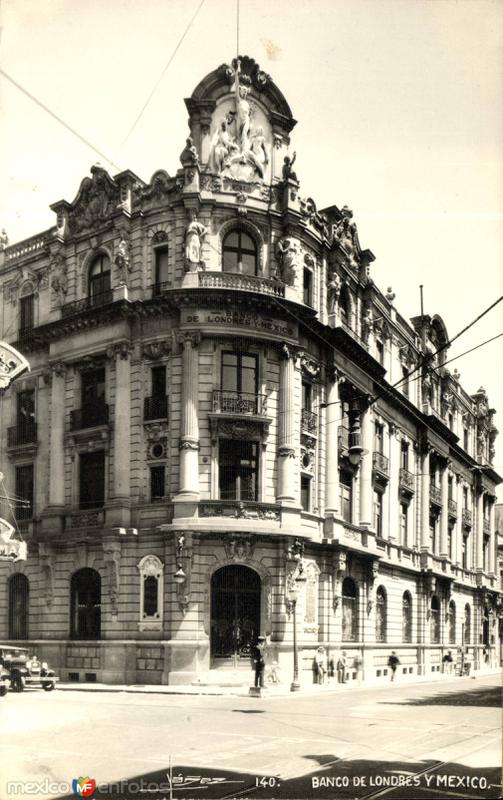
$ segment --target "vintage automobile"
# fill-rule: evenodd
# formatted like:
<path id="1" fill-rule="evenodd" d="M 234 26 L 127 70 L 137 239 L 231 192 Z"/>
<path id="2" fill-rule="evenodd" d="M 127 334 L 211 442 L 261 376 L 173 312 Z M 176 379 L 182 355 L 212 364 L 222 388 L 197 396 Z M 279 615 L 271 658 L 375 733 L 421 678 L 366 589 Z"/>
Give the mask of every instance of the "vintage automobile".
<path id="1" fill-rule="evenodd" d="M 42 687 L 46 692 L 54 689 L 59 679 L 49 667 L 47 662 L 39 662 L 37 655 L 31 655 L 29 649 L 13 646 L 0 644 L 0 670 L 7 674 L 7 678 L 11 689 L 16 692 L 22 692 L 26 686 Z"/>
<path id="2" fill-rule="evenodd" d="M 10 683 L 10 676 L 8 672 L 0 665 L 0 697 L 6 696 Z"/>

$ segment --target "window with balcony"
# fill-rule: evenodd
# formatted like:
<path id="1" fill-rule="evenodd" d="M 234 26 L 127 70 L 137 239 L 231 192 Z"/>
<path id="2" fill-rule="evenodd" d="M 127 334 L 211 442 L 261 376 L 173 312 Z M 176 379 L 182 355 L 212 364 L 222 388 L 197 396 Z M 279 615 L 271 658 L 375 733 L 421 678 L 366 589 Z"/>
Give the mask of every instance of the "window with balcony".
<path id="1" fill-rule="evenodd" d="M 402 638 L 403 642 L 408 643 L 412 642 L 412 595 L 407 591 L 403 594 L 402 601 Z"/>
<path id="2" fill-rule="evenodd" d="M 468 569 L 468 558 L 469 540 L 469 536 L 466 532 L 462 538 L 462 566 L 464 570 Z"/>
<path id="3" fill-rule="evenodd" d="M 219 444 L 219 488 L 220 500 L 258 501 L 258 444 L 254 442 L 220 439 Z"/>
<path id="4" fill-rule="evenodd" d="M 438 518 L 434 515 L 430 515 L 429 520 L 430 546 L 430 552 L 434 555 L 437 551 L 437 538 Z"/>
<path id="5" fill-rule="evenodd" d="M 35 295 L 31 294 L 20 298 L 19 325 L 19 337 L 21 338 L 31 332 L 34 326 Z"/>
<path id="6" fill-rule="evenodd" d="M 72 411 L 72 417 L 71 424 L 72 430 L 77 430 L 83 428 L 93 427 L 97 425 L 108 423 L 108 408 L 105 403 L 105 369 L 100 367 L 94 369 L 86 370 L 81 373 L 81 409 Z"/>
<path id="7" fill-rule="evenodd" d="M 408 471 L 409 469 L 409 443 L 402 440 L 401 442 L 400 465 L 402 469 Z"/>
<path id="8" fill-rule="evenodd" d="M 89 272 L 89 296 L 91 305 L 101 305 L 112 301 L 111 292 L 111 278 L 110 259 L 104 254 L 100 254 L 92 262 Z"/>
<path id="9" fill-rule="evenodd" d="M 166 246 L 159 246 L 154 249 L 154 294 L 159 292 L 169 279 L 169 248 Z"/>
<path id="10" fill-rule="evenodd" d="M 409 542 L 408 519 L 408 515 L 409 507 L 407 503 L 400 503 L 399 519 L 400 537 L 400 542 L 402 546 L 407 548 L 410 546 Z"/>
<path id="11" fill-rule="evenodd" d="M 15 509 L 16 518 L 18 522 L 31 519 L 33 515 L 34 489 L 34 464 L 28 464 L 24 465 L 16 466 L 15 471 L 15 475 L 16 497 L 24 503 L 16 504 Z"/>
<path id="12" fill-rule="evenodd" d="M 303 275 L 303 301 L 305 305 L 312 306 L 313 300 L 313 275 L 310 269 L 304 268 Z"/>
<path id="13" fill-rule="evenodd" d="M 358 637 L 358 591 L 355 583 L 352 578 L 346 577 L 343 582 L 342 587 L 342 641 L 357 641 Z"/>
<path id="14" fill-rule="evenodd" d="M 307 476 L 302 475 L 300 481 L 300 485 L 301 505 L 303 510 L 307 512 L 311 511 L 311 478 Z"/>
<path id="15" fill-rule="evenodd" d="M 373 523 L 375 532 L 377 537 L 382 538 L 383 534 L 383 496 L 381 492 L 374 490 L 373 497 Z"/>
<path id="16" fill-rule="evenodd" d="M 374 451 L 381 455 L 384 454 L 384 426 L 379 423 L 375 423 L 374 446 Z"/>
<path id="17" fill-rule="evenodd" d="M 165 465 L 156 465 L 151 467 L 150 468 L 150 496 L 152 501 L 161 499 L 165 497 Z"/>
<path id="18" fill-rule="evenodd" d="M 340 469 L 339 480 L 339 498 L 340 512 L 343 520 L 347 522 L 352 522 L 352 504 L 353 482 L 353 477 L 351 473 Z"/>
<path id="19" fill-rule="evenodd" d="M 221 384 L 220 411 L 235 413 L 246 413 L 255 414 L 259 412 L 258 405 L 258 357 L 254 355 L 223 351 L 221 357 Z"/>
<path id="20" fill-rule="evenodd" d="M 35 419 L 35 390 L 26 390 L 18 393 L 16 397 L 16 425 L 12 428 L 8 428 L 8 442 L 9 446 L 21 445 L 36 442 L 37 438 L 37 433 Z"/>
<path id="21" fill-rule="evenodd" d="M 105 497 L 105 455 L 104 451 L 99 451 L 90 453 L 81 453 L 79 459 L 79 505 L 80 509 L 86 509 L 103 508 Z"/>
<path id="22" fill-rule="evenodd" d="M 166 382 L 166 367 L 164 365 L 151 368 L 151 397 L 144 397 L 144 420 L 166 419 L 168 409 L 167 405 Z"/>
<path id="23" fill-rule="evenodd" d="M 227 234 L 223 241 L 222 251 L 223 257 L 223 272 L 240 273 L 246 275 L 256 275 L 258 264 L 257 246 L 253 238 L 248 234 L 241 230 L 234 230 Z"/>
<path id="24" fill-rule="evenodd" d="M 433 644 L 440 644 L 440 603 L 438 598 L 435 594 L 431 599 L 430 612 L 430 642 Z"/>

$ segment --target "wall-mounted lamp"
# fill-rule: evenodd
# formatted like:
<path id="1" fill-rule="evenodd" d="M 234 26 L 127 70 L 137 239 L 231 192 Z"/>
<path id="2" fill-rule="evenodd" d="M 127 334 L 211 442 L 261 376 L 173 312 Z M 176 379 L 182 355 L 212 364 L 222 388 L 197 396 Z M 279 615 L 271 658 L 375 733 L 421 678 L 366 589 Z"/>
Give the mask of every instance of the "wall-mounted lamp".
<path id="1" fill-rule="evenodd" d="M 176 584 L 180 585 L 185 583 L 187 578 L 186 574 L 183 569 L 182 561 L 184 549 L 185 537 L 182 535 L 180 535 L 177 540 L 176 555 L 176 563 L 177 569 L 173 576 L 173 579 Z"/>

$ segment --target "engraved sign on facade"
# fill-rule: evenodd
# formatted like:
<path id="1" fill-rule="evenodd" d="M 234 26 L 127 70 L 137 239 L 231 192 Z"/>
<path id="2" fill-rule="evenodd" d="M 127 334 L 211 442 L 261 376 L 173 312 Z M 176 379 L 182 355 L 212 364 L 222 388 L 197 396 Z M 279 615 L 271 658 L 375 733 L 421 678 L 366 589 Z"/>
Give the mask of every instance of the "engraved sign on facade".
<path id="1" fill-rule="evenodd" d="M 182 324 L 213 325 L 218 326 L 246 328 L 255 331 L 261 331 L 287 337 L 293 337 L 297 334 L 295 328 L 291 323 L 287 321 L 263 315 L 259 315 L 253 312 L 230 310 L 203 310 L 205 311 L 187 312 L 182 312 Z"/>

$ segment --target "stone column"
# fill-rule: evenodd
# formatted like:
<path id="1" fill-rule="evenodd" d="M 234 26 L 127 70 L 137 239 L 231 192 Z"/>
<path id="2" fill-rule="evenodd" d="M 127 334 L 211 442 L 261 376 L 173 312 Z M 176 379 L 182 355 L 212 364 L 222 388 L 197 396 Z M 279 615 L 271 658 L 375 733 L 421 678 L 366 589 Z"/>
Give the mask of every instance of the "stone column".
<path id="1" fill-rule="evenodd" d="M 490 528 L 488 550 L 488 571 L 489 575 L 494 577 L 496 574 L 496 569 L 495 562 L 496 564 L 495 541 L 495 503 L 494 499 L 491 499 L 489 509 L 489 524 Z"/>
<path id="2" fill-rule="evenodd" d="M 49 505 L 53 511 L 57 508 L 62 511 L 65 499 L 64 486 L 64 432 L 65 410 L 65 386 L 66 366 L 60 362 L 51 365 L 52 374 L 50 432 L 50 469 L 49 492 Z M 43 425 L 43 419 L 38 424 Z"/>
<path id="3" fill-rule="evenodd" d="M 390 448 L 389 452 L 390 456 L 389 472 L 390 476 L 389 485 L 387 491 L 389 506 L 389 538 L 397 542 L 402 545 L 404 542 L 398 542 L 399 536 L 399 476 L 401 447 L 400 434 L 399 430 L 394 425 L 390 425 Z"/>
<path id="4" fill-rule="evenodd" d="M 278 433 L 278 475 L 277 500 L 286 505 L 294 505 L 296 498 L 294 483 L 295 462 L 297 449 L 295 445 L 296 441 L 294 419 L 294 391 L 295 355 L 285 345 L 281 351 L 280 372 L 280 387 Z"/>
<path id="5" fill-rule="evenodd" d="M 342 406 L 339 402 L 338 381 L 338 375 L 334 370 L 334 373 L 328 377 L 328 384 L 326 418 L 326 489 L 325 512 L 335 515 L 340 511 L 339 506 L 339 463 L 338 440 L 338 427 L 337 422 L 341 416 L 341 410 Z"/>
<path id="6" fill-rule="evenodd" d="M 181 409 L 181 427 L 179 447 L 180 451 L 180 487 L 178 497 L 195 500 L 199 499 L 199 470 L 198 461 L 199 441 L 198 418 L 198 393 L 199 389 L 198 380 L 198 353 L 197 348 L 200 342 L 200 335 L 196 333 L 181 333 L 178 341 L 183 350 Z"/>
<path id="7" fill-rule="evenodd" d="M 484 492 L 481 490 L 477 497 L 476 535 L 475 550 L 475 568 L 478 572 L 483 570 L 483 525 L 484 519 L 483 508 Z"/>
<path id="8" fill-rule="evenodd" d="M 420 546 L 422 551 L 428 551 L 430 547 L 429 525 L 430 509 L 430 456 L 428 448 L 421 454 L 421 531 Z"/>
<path id="9" fill-rule="evenodd" d="M 363 453 L 359 470 L 360 484 L 360 524 L 371 527 L 373 522 L 372 515 L 372 472 L 373 450 L 373 435 L 370 408 L 362 409 L 361 416 L 361 442 L 363 449 Z"/>
<path id="10" fill-rule="evenodd" d="M 441 480 L 441 492 L 442 506 L 440 518 L 440 543 L 439 554 L 441 558 L 446 559 L 448 556 L 448 467 L 447 465 L 442 469 Z"/>

